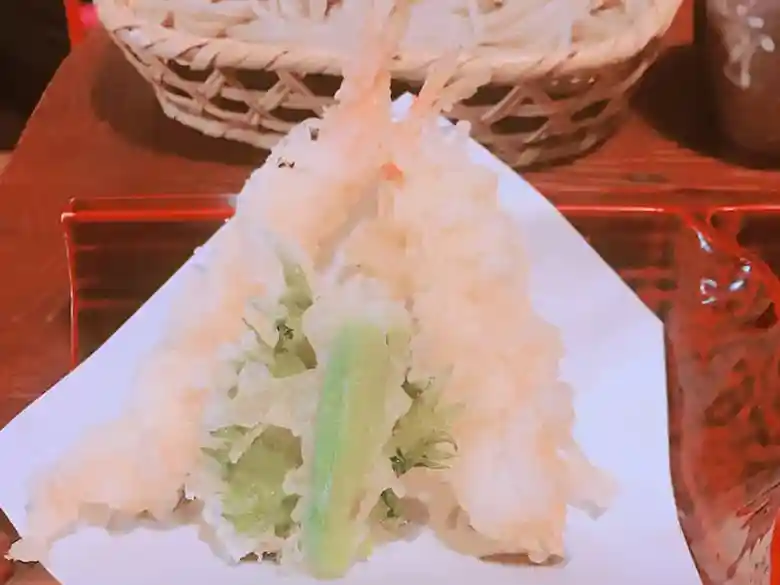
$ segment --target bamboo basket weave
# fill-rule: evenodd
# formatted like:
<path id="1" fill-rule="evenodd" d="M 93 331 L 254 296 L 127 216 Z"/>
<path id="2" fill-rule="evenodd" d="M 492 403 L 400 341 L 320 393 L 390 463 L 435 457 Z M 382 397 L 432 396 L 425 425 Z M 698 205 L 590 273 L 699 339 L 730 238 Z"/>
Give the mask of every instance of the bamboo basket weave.
<path id="1" fill-rule="evenodd" d="M 208 135 L 243 142 L 268 150 L 299 121 L 318 115 L 331 103 L 340 82 L 340 55 L 311 45 L 287 46 L 237 40 L 218 29 L 205 38 L 175 27 L 176 14 L 170 14 L 160 22 L 150 22 L 134 11 L 132 0 L 95 0 L 100 20 L 131 63 L 152 86 L 166 115 Z M 461 70 L 489 72 L 491 83 L 457 105 L 447 114 L 454 120 L 469 120 L 474 138 L 516 169 L 569 159 L 587 151 L 607 138 L 623 119 L 631 89 L 658 55 L 661 37 L 670 25 L 682 0 L 647 0 L 647 7 L 632 27 L 619 30 L 610 40 L 578 46 L 576 50 L 534 54 L 508 49 L 475 50 L 460 57 Z M 405 52 L 397 56 L 393 67 L 394 93 L 417 90 L 437 55 Z M 221 0 L 201 0 L 213 4 Z"/>

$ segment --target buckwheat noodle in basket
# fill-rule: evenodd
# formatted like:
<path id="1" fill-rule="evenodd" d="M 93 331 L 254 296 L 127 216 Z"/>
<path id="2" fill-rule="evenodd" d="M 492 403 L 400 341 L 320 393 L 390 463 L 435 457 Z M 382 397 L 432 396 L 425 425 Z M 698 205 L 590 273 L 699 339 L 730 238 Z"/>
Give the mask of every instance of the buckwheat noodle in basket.
<path id="1" fill-rule="evenodd" d="M 558 50 L 607 39 L 634 23 L 647 8 L 648 0 L 415 0 L 412 7 L 412 18 L 401 47 L 448 50 L 463 47 L 484 47 Z M 129 0 L 129 4 L 137 13 L 174 28 L 209 37 L 227 37 L 246 41 L 326 44 L 334 47 L 355 36 L 354 31 L 361 29 L 359 0 Z"/>
<path id="2" fill-rule="evenodd" d="M 447 115 L 452 119 L 470 122 L 474 138 L 515 169 L 555 162 L 583 154 L 607 138 L 623 121 L 630 93 L 659 54 L 660 40 L 670 26 L 682 0 L 411 0 L 409 23 L 398 43 L 390 71 L 396 92 L 418 89 L 435 61 L 443 55 L 457 53 L 460 73 L 481 76 L 486 86 L 472 99 L 459 101 Z M 209 135 L 239 141 L 264 149 L 272 148 L 300 119 L 320 115 L 332 103 L 343 57 L 361 50 L 356 41 L 364 27 L 363 0 L 94 0 L 101 22 L 125 56 L 153 88 L 165 115 Z"/>

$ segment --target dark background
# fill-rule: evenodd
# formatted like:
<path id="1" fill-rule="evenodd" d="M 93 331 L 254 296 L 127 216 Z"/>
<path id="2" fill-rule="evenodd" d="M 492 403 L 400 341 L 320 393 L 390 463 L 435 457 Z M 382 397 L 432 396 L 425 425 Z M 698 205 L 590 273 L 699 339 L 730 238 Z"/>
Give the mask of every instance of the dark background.
<path id="1" fill-rule="evenodd" d="M 63 0 L 0 0 L 0 151 L 13 148 L 26 122 L 56 70 L 70 49 L 64 5 Z"/>

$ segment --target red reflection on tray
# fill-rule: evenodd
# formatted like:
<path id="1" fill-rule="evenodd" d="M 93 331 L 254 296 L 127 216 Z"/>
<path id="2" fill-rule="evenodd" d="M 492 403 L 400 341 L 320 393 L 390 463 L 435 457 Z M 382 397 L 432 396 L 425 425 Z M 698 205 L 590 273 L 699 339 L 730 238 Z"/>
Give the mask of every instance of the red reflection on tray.
<path id="1" fill-rule="evenodd" d="M 101 344 L 183 264 L 196 248 L 204 243 L 234 212 L 226 196 L 150 196 L 120 198 L 74 199 L 62 216 L 69 270 L 71 301 L 71 359 L 74 367 Z"/>
<path id="2" fill-rule="evenodd" d="M 780 413 L 780 361 L 775 355 L 780 333 L 774 306 L 780 297 L 780 205 L 696 208 L 686 203 L 672 206 L 634 205 L 566 205 L 558 208 L 593 247 L 655 313 L 667 323 L 672 468 L 680 520 L 704 581 L 726 585 L 768 585 L 771 534 L 780 498 Z M 74 201 L 63 217 L 71 276 L 73 365 L 101 344 L 182 265 L 195 248 L 203 244 L 233 213 L 227 196 L 158 196 Z"/>

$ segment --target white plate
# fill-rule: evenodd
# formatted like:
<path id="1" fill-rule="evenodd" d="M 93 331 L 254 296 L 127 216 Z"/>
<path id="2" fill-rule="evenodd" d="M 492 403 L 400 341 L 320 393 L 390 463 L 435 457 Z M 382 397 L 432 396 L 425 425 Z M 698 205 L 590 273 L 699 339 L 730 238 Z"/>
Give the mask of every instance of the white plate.
<path id="1" fill-rule="evenodd" d="M 427 533 L 412 543 L 396 543 L 380 550 L 370 561 L 354 568 L 340 583 L 360 585 L 442 585 L 488 583 L 492 585 L 696 585 L 700 582 L 678 523 L 669 470 L 667 407 L 662 325 L 542 195 L 481 147 L 473 142 L 473 158 L 500 173 L 500 192 L 507 212 L 514 214 L 525 237 L 532 266 L 531 288 L 536 309 L 562 330 L 566 348 L 562 374 L 576 389 L 577 438 L 592 460 L 612 473 L 620 483 L 620 495 L 602 518 L 595 522 L 576 512 L 571 512 L 566 538 L 569 561 L 560 568 L 492 565 L 448 551 Z M 26 521 L 27 486 L 32 475 L 58 457 L 85 428 L 118 415 L 129 389 L 128 382 L 145 350 L 154 344 L 183 272 L 193 269 L 190 261 L 142 307 L 101 349 L 0 431 L 0 505 L 23 535 Z M 143 529 L 119 537 L 91 527 L 62 540 L 54 547 L 47 568 L 64 585 L 259 585 L 302 585 L 314 582 L 304 576 L 281 575 L 271 565 L 226 566 L 198 539 L 194 528 L 187 527 L 168 531 Z M 409 105 L 408 96 L 397 103 L 399 113 Z"/>

